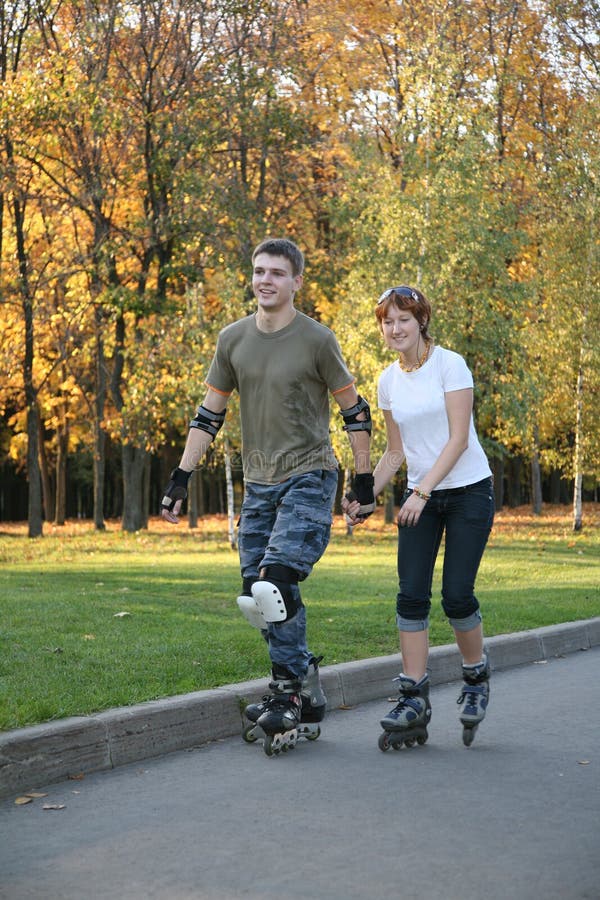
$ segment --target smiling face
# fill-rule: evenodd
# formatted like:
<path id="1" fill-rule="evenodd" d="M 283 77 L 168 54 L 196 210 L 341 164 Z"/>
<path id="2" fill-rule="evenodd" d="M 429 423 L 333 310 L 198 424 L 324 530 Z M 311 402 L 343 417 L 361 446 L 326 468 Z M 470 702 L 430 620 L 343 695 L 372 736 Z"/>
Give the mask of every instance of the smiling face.
<path id="1" fill-rule="evenodd" d="M 416 360 L 418 349 L 421 335 L 420 324 L 413 314 L 409 309 L 401 309 L 394 303 L 389 303 L 385 312 L 380 320 L 380 324 L 385 342 L 389 349 L 401 354 L 409 362 Z"/>
<path id="2" fill-rule="evenodd" d="M 294 296 L 301 286 L 302 282 L 302 275 L 294 275 L 291 261 L 283 256 L 276 256 L 266 253 L 259 253 L 254 260 L 252 283 L 253 291 L 260 309 L 265 312 L 274 313 L 292 306 Z"/>

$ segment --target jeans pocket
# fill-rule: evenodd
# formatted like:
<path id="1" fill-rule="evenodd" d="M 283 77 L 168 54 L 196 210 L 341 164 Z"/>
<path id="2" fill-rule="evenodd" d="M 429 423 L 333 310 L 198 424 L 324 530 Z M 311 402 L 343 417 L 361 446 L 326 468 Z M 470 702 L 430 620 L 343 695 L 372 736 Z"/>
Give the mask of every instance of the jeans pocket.
<path id="1" fill-rule="evenodd" d="M 495 508 L 494 497 L 491 486 L 480 488 L 474 491 L 467 491 L 464 496 L 464 513 L 465 521 L 473 525 L 477 525 L 489 531 L 493 524 Z"/>

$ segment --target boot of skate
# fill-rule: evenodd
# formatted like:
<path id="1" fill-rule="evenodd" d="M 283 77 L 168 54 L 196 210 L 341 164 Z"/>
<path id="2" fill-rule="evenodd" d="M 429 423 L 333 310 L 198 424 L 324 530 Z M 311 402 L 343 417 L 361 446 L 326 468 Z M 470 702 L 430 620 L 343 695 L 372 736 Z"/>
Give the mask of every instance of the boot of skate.
<path id="1" fill-rule="evenodd" d="M 430 687 L 428 674 L 424 675 L 418 682 L 402 673 L 395 680 L 399 685 L 399 696 L 397 705 L 381 720 L 381 725 L 386 731 L 409 732 L 416 728 L 426 728 L 431 716 L 431 706 L 429 700 L 429 691 Z"/>
<path id="2" fill-rule="evenodd" d="M 326 710 L 327 699 L 322 687 L 319 675 L 319 663 L 323 660 L 322 656 L 317 657 L 311 656 L 309 661 L 307 674 L 302 682 L 301 693 L 302 712 L 301 721 L 305 723 L 316 723 L 323 720 Z M 265 695 L 258 703 L 249 704 L 243 712 L 248 720 L 255 723 L 266 709 L 272 695 Z"/>
<path id="3" fill-rule="evenodd" d="M 485 717 L 489 698 L 489 684 L 490 670 L 487 656 L 485 652 L 482 660 L 479 664 L 462 666 L 463 682 L 462 690 L 457 702 L 460 707 L 460 721 L 464 725 L 472 728 L 480 723 Z"/>
<path id="4" fill-rule="evenodd" d="M 265 702 L 265 708 L 258 718 L 257 723 L 268 736 L 289 731 L 295 728 L 301 720 L 302 705 L 300 693 L 303 682 L 283 667 L 273 665 L 273 680 L 268 684 L 272 694 Z"/>
<path id="5" fill-rule="evenodd" d="M 302 706 L 301 719 L 301 723 L 317 723 L 323 720 L 326 710 L 327 699 L 321 684 L 319 674 L 319 664 L 323 658 L 322 656 L 318 657 L 311 656 L 309 661 L 307 674 L 303 680 L 301 691 L 301 702 Z"/>

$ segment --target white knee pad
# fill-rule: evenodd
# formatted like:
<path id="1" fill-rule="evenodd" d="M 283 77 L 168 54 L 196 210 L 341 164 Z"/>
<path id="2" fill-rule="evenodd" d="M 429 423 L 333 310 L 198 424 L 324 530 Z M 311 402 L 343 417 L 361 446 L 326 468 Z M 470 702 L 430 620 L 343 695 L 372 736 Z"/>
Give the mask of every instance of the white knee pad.
<path id="1" fill-rule="evenodd" d="M 288 611 L 283 597 L 280 590 L 274 583 L 264 580 L 259 580 L 253 584 L 251 590 L 256 606 L 266 623 L 271 623 L 282 622 L 288 618 Z"/>
<path id="2" fill-rule="evenodd" d="M 262 613 L 258 607 L 254 598 L 246 595 L 242 595 L 237 598 L 238 605 L 242 613 L 251 626 L 258 628 L 262 631 L 267 628 L 267 623 Z"/>

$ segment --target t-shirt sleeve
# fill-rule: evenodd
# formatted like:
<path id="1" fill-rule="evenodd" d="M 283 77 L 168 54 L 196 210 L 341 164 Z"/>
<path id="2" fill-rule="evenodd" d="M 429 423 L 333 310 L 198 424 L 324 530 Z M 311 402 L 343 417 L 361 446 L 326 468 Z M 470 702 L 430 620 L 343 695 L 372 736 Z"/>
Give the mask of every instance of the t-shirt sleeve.
<path id="1" fill-rule="evenodd" d="M 378 408 L 384 410 L 391 410 L 391 404 L 389 395 L 388 380 L 386 376 L 387 372 L 383 372 L 380 376 L 378 380 L 377 396 L 378 402 Z"/>
<path id="2" fill-rule="evenodd" d="M 442 384 L 444 392 L 448 392 L 466 389 L 473 388 L 473 377 L 463 357 L 452 351 L 446 351 L 442 368 Z"/>
<path id="3" fill-rule="evenodd" d="M 349 371 L 345 362 L 341 349 L 333 332 L 329 331 L 320 347 L 318 357 L 318 368 L 330 392 L 334 394 L 354 384 L 356 380 Z"/>
<path id="4" fill-rule="evenodd" d="M 220 393 L 229 394 L 238 387 L 237 379 L 233 370 L 230 364 L 225 341 L 222 334 L 218 338 L 214 355 L 205 380 L 205 384 Z"/>

